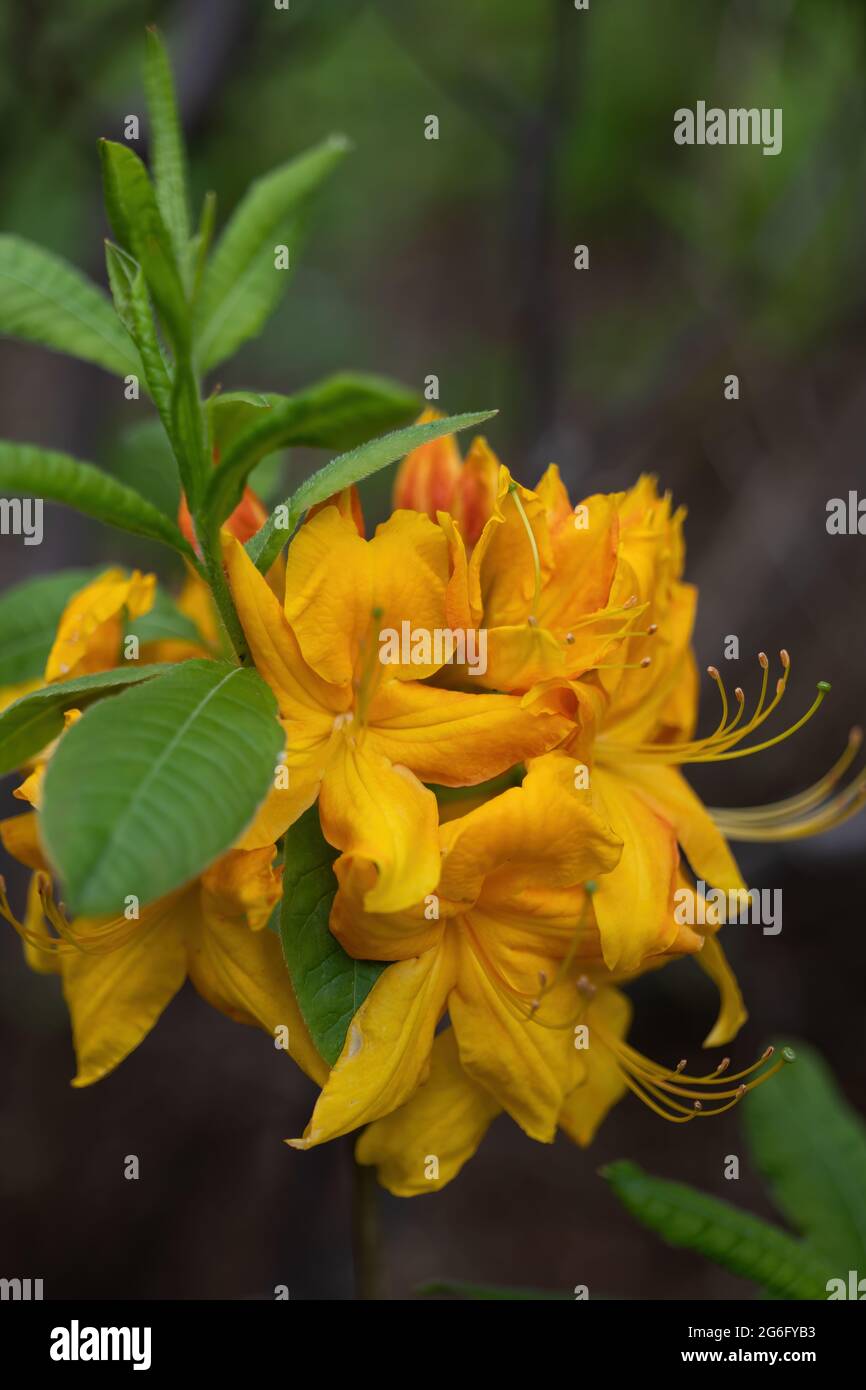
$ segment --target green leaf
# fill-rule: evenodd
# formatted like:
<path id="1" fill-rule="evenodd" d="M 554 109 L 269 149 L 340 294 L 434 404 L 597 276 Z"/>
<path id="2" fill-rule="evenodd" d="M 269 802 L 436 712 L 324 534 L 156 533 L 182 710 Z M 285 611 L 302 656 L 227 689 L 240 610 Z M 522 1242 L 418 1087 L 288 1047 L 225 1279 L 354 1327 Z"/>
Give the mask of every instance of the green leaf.
<path id="1" fill-rule="evenodd" d="M 84 707 L 100 696 L 110 694 L 129 685 L 147 681 L 173 668 L 168 664 L 136 665 L 131 663 L 124 667 L 78 678 L 62 683 L 53 683 L 16 701 L 0 714 L 0 775 L 5 775 L 45 748 L 63 731 L 65 710 Z"/>
<path id="2" fill-rule="evenodd" d="M 141 371 L 138 359 L 104 292 L 63 259 L 27 241 L 14 236 L 4 235 L 0 237 L 0 332 L 80 358 L 121 376 Z"/>
<path id="3" fill-rule="evenodd" d="M 178 113 L 170 63 L 160 35 L 154 27 L 148 27 L 146 34 L 146 55 L 144 71 L 145 89 L 150 116 L 151 132 L 150 162 L 153 168 L 157 203 L 171 238 L 177 263 L 183 269 L 187 257 L 190 229 L 185 146 Z"/>
<path id="4" fill-rule="evenodd" d="M 0 490 L 58 502 L 74 507 L 85 514 L 108 524 L 168 545 L 195 561 L 194 553 L 175 524 L 139 494 L 93 466 L 64 454 L 29 445 L 0 441 Z"/>
<path id="5" fill-rule="evenodd" d="M 169 234 L 164 222 L 145 165 L 129 147 L 102 139 L 100 146 L 106 207 L 112 228 L 119 243 L 141 266 L 145 280 L 164 323 L 177 349 L 184 350 L 189 346 L 189 310 Z"/>
<path id="6" fill-rule="evenodd" d="M 203 509 L 209 526 L 217 527 L 240 501 L 250 471 L 267 454 L 289 446 L 351 448 L 412 415 L 418 408 L 417 396 L 391 382 L 371 376 L 340 374 L 293 396 L 270 395 L 257 401 L 239 401 L 236 393 L 228 408 L 214 406 L 222 431 L 220 463 L 210 476 Z M 226 425 L 234 425 L 235 432 L 227 447 L 225 442 Z M 248 419 L 246 428 L 236 422 Z"/>
<path id="7" fill-rule="evenodd" d="M 145 384 L 159 412 L 163 425 L 170 438 L 172 433 L 171 404 L 172 385 L 169 370 L 157 335 L 143 272 L 137 262 L 124 251 L 106 240 L 106 264 L 115 307 L 140 356 Z"/>
<path id="8" fill-rule="evenodd" d="M 196 307 L 196 331 L 199 361 L 205 371 L 217 365 L 260 329 L 283 295 L 289 272 L 274 268 L 274 246 L 285 243 L 291 224 L 316 189 L 348 150 L 349 144 L 343 136 L 332 136 L 301 156 L 253 182 L 228 223 L 206 269 Z"/>
<path id="9" fill-rule="evenodd" d="M 92 580 L 99 571 L 81 568 L 37 577 L 11 587 L 0 596 L 0 687 L 16 684 L 42 676 L 61 616 L 71 596 Z"/>
<path id="10" fill-rule="evenodd" d="M 866 1126 L 841 1095 L 826 1064 L 815 1050 L 798 1042 L 796 1064 L 786 1068 L 768 1084 L 757 1088 L 747 1096 L 743 1109 L 745 1133 L 756 1165 L 766 1178 L 779 1211 L 837 1266 L 836 1274 L 844 1274 L 851 1268 L 866 1269 Z"/>
<path id="11" fill-rule="evenodd" d="M 659 1234 L 668 1244 L 700 1253 L 739 1276 L 752 1280 L 774 1295 L 790 1299 L 825 1300 L 827 1295 L 827 1283 L 835 1274 L 817 1251 L 759 1218 L 684 1185 L 652 1177 L 629 1161 L 618 1161 L 600 1171 L 627 1210 L 644 1225 Z"/>
<path id="12" fill-rule="evenodd" d="M 194 878 L 243 833 L 272 784 L 274 767 L 285 742 L 272 692 L 256 672 L 216 661 L 181 662 L 162 677 L 90 709 L 62 738 L 46 772 L 40 830 L 47 855 L 61 876 L 72 910 L 88 915 L 119 913 L 128 894 L 135 894 L 142 904 L 157 899 Z"/>
<path id="13" fill-rule="evenodd" d="M 313 806 L 286 832 L 282 907 L 280 929 L 283 951 L 297 1001 L 317 1051 L 333 1067 L 341 1053 L 350 1022 L 386 966 L 380 962 L 359 961 L 349 956 L 328 928 L 330 910 L 337 884 L 332 866 L 336 853 L 321 834 L 317 806 Z"/>
<path id="14" fill-rule="evenodd" d="M 194 306 L 198 301 L 201 285 L 214 232 L 216 216 L 216 195 L 210 190 L 205 196 L 202 206 L 198 230 L 190 245 L 189 255 L 192 266 L 192 289 L 191 302 Z"/>
<path id="15" fill-rule="evenodd" d="M 493 411 L 463 414 L 409 427 L 378 438 L 334 459 L 304 482 L 284 505 L 287 516 L 285 525 L 278 525 L 279 509 L 272 513 L 265 524 L 246 544 L 246 549 L 260 571 L 266 572 L 277 556 L 305 512 L 311 507 L 395 461 L 416 448 L 448 433 L 455 433 L 483 422 L 499 412 Z"/>
<path id="16" fill-rule="evenodd" d="M 471 1301 L 574 1301 L 574 1294 L 540 1289 L 477 1284 L 465 1281 L 440 1279 L 432 1281 L 419 1287 L 417 1293 L 426 1296 L 448 1296 Z"/>

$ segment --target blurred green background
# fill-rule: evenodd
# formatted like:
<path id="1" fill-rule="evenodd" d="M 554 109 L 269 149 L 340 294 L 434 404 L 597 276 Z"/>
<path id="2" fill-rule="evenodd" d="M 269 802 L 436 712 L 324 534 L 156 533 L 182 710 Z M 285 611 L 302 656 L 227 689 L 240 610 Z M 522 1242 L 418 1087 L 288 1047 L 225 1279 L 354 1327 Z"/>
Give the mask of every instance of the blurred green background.
<path id="1" fill-rule="evenodd" d="M 816 724 L 767 755 L 703 770 L 695 782 L 713 805 L 757 804 L 805 787 L 830 765 L 866 708 L 863 614 L 866 539 L 826 535 L 826 500 L 866 486 L 862 457 L 866 425 L 866 6 L 855 0 L 596 0 L 582 13 L 568 0 L 294 0 L 282 11 L 269 0 L 75 0 L 7 0 L 0 11 L 1 227 L 51 246 L 104 283 L 97 137 L 121 138 L 127 114 L 145 115 L 140 71 L 145 23 L 160 24 L 175 62 L 197 203 L 213 187 L 222 223 L 250 180 L 335 129 L 349 134 L 356 148 L 323 193 L 288 295 L 263 335 L 210 384 L 290 391 L 340 367 L 387 373 L 418 389 L 436 373 L 446 411 L 499 407 L 488 437 L 519 479 L 531 485 L 551 459 L 559 463 L 575 497 L 622 487 L 649 469 L 688 507 L 689 577 L 701 586 L 697 652 L 755 695 L 758 648 L 788 647 L 793 659 L 789 717 L 806 707 L 819 677 L 835 687 Z M 278 1142 L 303 1127 L 313 1090 L 260 1037 L 227 1023 L 186 990 L 142 1049 L 93 1092 L 73 1093 L 67 1019 L 53 982 L 28 975 L 11 932 L 2 938 L 0 1153 L 3 1273 L 45 1278 L 46 1296 L 267 1297 L 282 1282 L 296 1298 L 350 1296 L 347 1146 L 298 1156 Z M 765 1212 L 767 1199 L 746 1167 L 738 1184 L 723 1181 L 724 1158 L 740 1143 L 735 1116 L 671 1132 L 631 1100 L 613 1113 L 593 1150 L 541 1149 L 501 1119 L 471 1166 L 442 1196 L 405 1203 L 383 1198 L 389 1293 L 400 1298 L 436 1275 L 636 1297 L 737 1297 L 747 1286 L 685 1253 L 667 1251 L 619 1210 L 594 1170 L 619 1156 Z M 809 844 L 743 852 L 748 881 L 784 890 L 784 932 L 777 938 L 733 926 L 725 939 L 753 1016 L 735 1050 L 748 1063 L 771 1034 L 798 1033 L 822 1047 L 850 1100 L 864 1110 L 863 821 Z M 54 447 L 127 473 L 148 468 L 147 409 L 96 369 L 25 346 L 0 342 L 0 432 Z M 685 963 L 639 984 L 635 1041 L 659 1059 L 694 1054 L 715 1006 L 708 985 Z M 152 563 L 171 580 L 163 555 L 50 508 L 42 547 L 27 551 L 12 537 L 0 544 L 0 581 L 107 558 Z M 680 148 L 673 143 L 673 111 L 697 103 L 783 108 L 784 145 L 776 159 L 754 147 Z M 387 476 L 365 493 L 373 520 L 387 508 Z M 141 1181 L 122 1180 L 124 1154 L 142 1155 Z M 725 635 L 740 636 L 740 662 L 721 661 Z M 724 400 L 724 377 L 739 375 L 740 400 Z M 575 245 L 589 246 L 590 270 L 574 269 Z M 287 478 L 310 466 L 301 456 L 283 461 Z M 426 116 L 439 117 L 439 140 L 424 139 Z"/>

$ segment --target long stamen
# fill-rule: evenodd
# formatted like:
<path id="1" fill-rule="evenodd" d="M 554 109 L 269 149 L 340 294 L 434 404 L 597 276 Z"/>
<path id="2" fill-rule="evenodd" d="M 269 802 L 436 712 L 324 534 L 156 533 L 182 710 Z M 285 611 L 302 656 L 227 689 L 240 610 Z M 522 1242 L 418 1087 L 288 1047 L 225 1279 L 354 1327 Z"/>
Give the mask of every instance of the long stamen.
<path id="1" fill-rule="evenodd" d="M 739 686 L 735 691 L 738 708 L 733 718 L 729 719 L 730 708 L 723 680 L 714 666 L 707 669 L 719 690 L 722 702 L 722 717 L 716 730 L 708 737 L 677 743 L 644 743 L 632 745 L 618 744 L 603 737 L 599 740 L 600 751 L 638 760 L 651 760 L 674 764 L 723 761 L 748 756 L 774 746 L 794 734 L 814 716 L 830 689 L 829 683 L 822 681 L 818 683 L 816 698 L 806 712 L 786 730 L 772 738 L 745 748 L 738 746 L 765 723 L 779 705 L 787 688 L 791 666 L 789 654 L 784 649 L 779 653 L 784 675 L 777 681 L 773 698 L 766 704 L 769 664 L 765 654 L 759 653 L 762 676 L 761 690 L 755 711 L 745 724 L 740 724 L 744 706 L 744 697 Z"/>
<path id="2" fill-rule="evenodd" d="M 382 608 L 374 607 L 371 612 L 371 622 L 366 634 L 360 643 L 360 651 L 361 659 L 359 676 L 355 684 L 355 693 L 356 697 L 355 712 L 358 725 L 363 726 L 366 722 L 370 701 L 378 683 L 378 668 L 380 651 L 379 640 L 384 613 Z"/>
<path id="3" fill-rule="evenodd" d="M 537 616 L 541 590 L 541 569 L 539 552 L 535 536 L 520 497 L 517 483 L 511 483 L 509 491 L 527 534 L 531 550 L 534 569 L 534 592 L 529 621 L 534 625 L 537 621 Z"/>
<path id="4" fill-rule="evenodd" d="M 786 1064 L 795 1060 L 793 1050 L 785 1047 L 769 1066 L 776 1050 L 770 1048 L 750 1067 L 738 1073 L 728 1074 L 729 1059 L 725 1058 L 710 1075 L 693 1078 L 685 1073 L 683 1063 L 673 1070 L 662 1068 L 593 1022 L 593 1032 L 613 1056 L 624 1083 L 655 1112 L 667 1120 L 680 1123 L 690 1119 L 720 1114 L 736 1105 L 747 1092 L 766 1082 Z M 710 1106 L 704 1106 L 707 1101 L 715 1102 Z"/>

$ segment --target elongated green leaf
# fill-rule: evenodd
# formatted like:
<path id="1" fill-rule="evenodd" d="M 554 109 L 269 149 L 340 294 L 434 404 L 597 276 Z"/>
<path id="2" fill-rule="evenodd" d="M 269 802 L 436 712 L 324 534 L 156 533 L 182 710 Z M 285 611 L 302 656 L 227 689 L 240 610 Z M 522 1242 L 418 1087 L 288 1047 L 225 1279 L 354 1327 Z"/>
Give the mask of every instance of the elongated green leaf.
<path id="1" fill-rule="evenodd" d="M 119 528 L 168 545 L 194 560 L 194 553 L 174 523 L 137 493 L 91 465 L 77 460 L 67 455 L 29 445 L 0 441 L 0 490 L 20 493 L 69 505 L 94 518 Z"/>
<path id="2" fill-rule="evenodd" d="M 120 376 L 141 371 L 137 356 L 103 291 L 61 258 L 27 241 L 14 236 L 4 235 L 0 237 L 0 333 L 23 339 L 86 360 Z"/>
<path id="3" fill-rule="evenodd" d="M 87 569 L 73 569 L 34 578 L 14 586 L 0 595 L 0 687 L 17 684 L 42 676 L 62 612 L 72 595 L 88 583 L 99 571 Z"/>
<path id="4" fill-rule="evenodd" d="M 304 482 L 287 502 L 273 512 L 263 527 L 246 544 L 247 552 L 263 573 L 270 567 L 305 512 L 345 488 L 362 480 L 423 444 L 449 433 L 455 433 L 479 424 L 495 415 L 497 410 L 477 413 L 463 414 L 413 426 L 385 435 L 334 459 Z"/>
<path id="5" fill-rule="evenodd" d="M 240 501 L 249 472 L 266 454 L 291 445 L 348 449 L 410 417 L 418 408 L 417 396 L 381 378 L 341 374 L 290 397 L 271 395 L 264 399 L 264 410 L 251 401 L 246 407 L 248 427 L 242 428 L 222 454 L 219 464 L 210 477 L 204 503 L 205 515 L 209 526 L 218 526 Z M 243 403 L 234 400 L 232 411 L 234 420 L 243 410 Z"/>
<path id="6" fill-rule="evenodd" d="M 633 1163 L 622 1161 L 608 1165 L 601 1173 L 626 1208 L 646 1227 L 658 1233 L 668 1244 L 698 1252 L 741 1277 L 750 1279 L 771 1293 L 787 1299 L 826 1300 L 828 1282 L 836 1273 L 818 1252 L 761 1219 L 687 1186 L 649 1176 Z"/>
<path id="7" fill-rule="evenodd" d="M 328 928 L 330 909 L 337 885 L 332 865 L 337 853 L 325 841 L 320 828 L 317 806 L 313 806 L 288 831 L 285 842 L 282 910 L 280 928 L 283 950 L 297 1001 L 317 1051 L 330 1066 L 335 1064 L 342 1050 L 351 1020 L 386 966 L 379 962 L 358 961 L 349 956 Z"/>
<path id="8" fill-rule="evenodd" d="M 120 248 L 106 240 L 106 264 L 115 307 L 140 356 L 145 386 L 157 407 L 165 429 L 171 437 L 171 378 L 157 334 L 142 270 L 136 261 Z"/>
<path id="9" fill-rule="evenodd" d="M 560 1291 L 550 1291 L 541 1289 L 478 1284 L 459 1280 L 440 1279 L 430 1282 L 418 1288 L 418 1293 L 427 1296 L 449 1296 L 469 1301 L 574 1301 L 574 1294 Z"/>
<path id="10" fill-rule="evenodd" d="M 745 1130 L 756 1165 L 765 1176 L 780 1212 L 837 1266 L 836 1273 L 845 1275 L 849 1268 L 866 1269 L 866 1126 L 841 1095 L 826 1064 L 814 1050 L 798 1042 L 796 1066 L 786 1068 L 772 1082 L 749 1093 L 743 1108 Z"/>
<path id="11" fill-rule="evenodd" d="M 47 855 L 60 874 L 72 910 L 86 914 L 118 913 L 131 893 L 144 905 L 189 881 L 235 841 L 253 817 L 272 783 L 274 766 L 285 741 L 272 693 L 255 671 L 212 661 L 189 661 L 174 667 L 164 676 L 93 707 L 65 734 L 50 762 L 45 779 L 41 829 Z"/>
<path id="12" fill-rule="evenodd" d="M 156 197 L 144 164 L 130 147 L 102 139 L 100 147 L 106 207 L 111 225 L 118 242 L 141 266 L 146 282 L 165 325 L 178 350 L 188 347 L 190 331 L 188 306 L 169 234 L 156 201 Z"/>
<path id="13" fill-rule="evenodd" d="M 187 258 L 190 229 L 186 163 L 186 155 L 169 60 L 160 36 L 154 27 L 149 27 L 146 34 L 145 89 L 150 116 L 151 136 L 150 160 L 153 168 L 157 201 L 174 248 L 176 261 L 182 272 Z"/>
<path id="14" fill-rule="evenodd" d="M 85 707 L 95 699 L 134 684 L 144 682 L 173 669 L 167 664 L 137 665 L 131 663 L 123 667 L 58 683 L 53 683 L 16 701 L 0 714 L 0 775 L 5 775 L 45 748 L 63 731 L 63 714 L 69 709 Z"/>
<path id="15" fill-rule="evenodd" d="M 280 299 L 287 283 L 287 271 L 275 269 L 275 245 L 286 244 L 290 226 L 309 198 L 348 150 L 349 144 L 343 136 L 332 136 L 310 151 L 254 182 L 233 214 L 206 269 L 196 308 L 196 329 L 198 357 L 204 371 L 214 367 L 259 330 Z"/>
<path id="16" fill-rule="evenodd" d="M 192 268 L 192 280 L 191 305 L 197 305 L 215 227 L 216 213 L 216 195 L 210 190 L 205 196 L 202 206 L 198 229 L 190 244 L 189 257 Z"/>

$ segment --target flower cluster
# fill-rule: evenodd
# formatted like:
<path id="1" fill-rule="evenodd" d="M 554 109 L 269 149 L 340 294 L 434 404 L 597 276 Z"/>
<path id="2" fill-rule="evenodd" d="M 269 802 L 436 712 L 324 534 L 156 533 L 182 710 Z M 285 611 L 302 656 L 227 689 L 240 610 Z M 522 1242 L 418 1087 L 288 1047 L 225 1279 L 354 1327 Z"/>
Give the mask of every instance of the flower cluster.
<path id="1" fill-rule="evenodd" d="M 816 711 L 826 692 L 784 733 L 753 739 L 783 700 L 791 666 L 785 651 L 775 685 L 762 652 L 760 694 L 751 713 L 739 687 L 730 700 L 717 669 L 708 670 L 721 698 L 721 719 L 712 735 L 696 736 L 698 677 L 691 647 L 697 593 L 684 579 L 683 513 L 645 477 L 626 493 L 592 495 L 574 506 L 554 465 L 531 491 L 517 482 L 480 439 L 462 461 L 452 436 L 415 449 L 397 473 L 394 513 L 368 540 L 356 493 L 351 488 L 309 511 L 282 559 L 263 575 L 244 547 L 255 499 L 247 496 L 221 535 L 224 572 L 252 663 L 275 695 L 286 748 L 271 790 L 242 836 L 192 884 L 118 919 L 69 919 L 57 901 L 39 830 L 40 785 L 52 746 L 41 751 L 18 794 L 32 809 L 0 824 L 6 849 L 34 871 L 26 914 L 18 922 L 3 895 L 0 910 L 21 931 L 32 966 L 60 973 L 70 1010 L 81 1086 L 106 1074 L 142 1040 L 188 975 L 207 1001 L 237 1020 L 287 1032 L 290 1052 L 322 1088 L 304 1135 L 288 1142 L 303 1150 L 360 1129 L 357 1155 L 397 1195 L 427 1192 L 447 1183 L 476 1149 L 495 1114 L 505 1110 L 531 1138 L 550 1143 L 559 1128 L 583 1145 L 627 1088 L 669 1121 L 684 1122 L 725 1109 L 783 1064 L 769 1055 L 731 1075 L 727 1057 L 706 1076 L 654 1064 L 626 1042 L 631 1010 L 623 986 L 642 973 L 691 955 L 719 987 L 721 1007 L 705 1045 L 722 1046 L 734 1039 L 747 1014 L 713 924 L 684 925 L 674 911 L 675 895 L 698 879 L 729 894 L 747 891 L 727 839 L 784 839 L 825 829 L 856 812 L 866 797 L 863 775 L 839 790 L 859 740 L 814 787 L 787 802 L 746 811 L 710 812 L 684 779 L 683 764 L 734 759 L 778 742 Z M 332 1066 L 324 1058 L 268 922 L 281 896 L 280 864 L 300 817 L 315 805 L 323 837 L 335 851 L 329 931 L 347 957 L 384 966 L 351 1018 Z M 86 586 L 67 606 L 45 671 L 45 682 L 120 665 L 123 624 L 153 603 L 153 580 L 112 570 Z M 155 644 L 146 660 L 208 659 L 217 639 L 209 592 L 192 570 L 180 606 L 197 623 L 201 645 Z M 470 663 L 455 634 L 484 639 L 485 661 Z M 391 643 L 385 660 L 383 636 L 405 632 L 413 641 Z"/>

